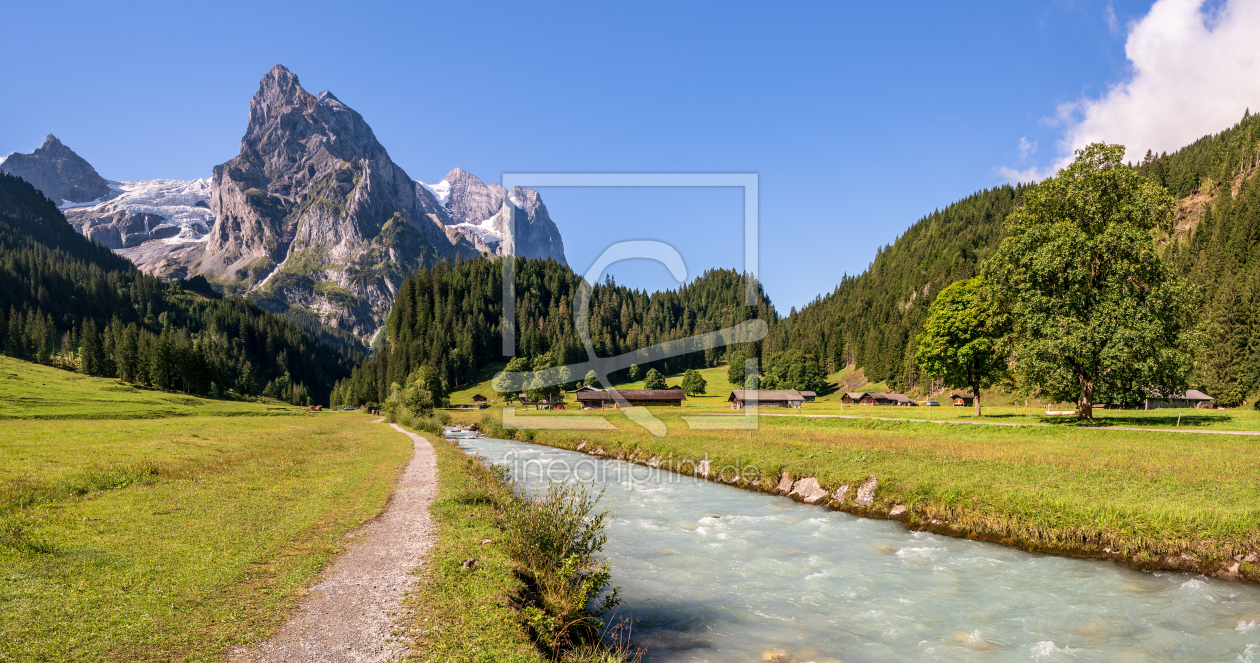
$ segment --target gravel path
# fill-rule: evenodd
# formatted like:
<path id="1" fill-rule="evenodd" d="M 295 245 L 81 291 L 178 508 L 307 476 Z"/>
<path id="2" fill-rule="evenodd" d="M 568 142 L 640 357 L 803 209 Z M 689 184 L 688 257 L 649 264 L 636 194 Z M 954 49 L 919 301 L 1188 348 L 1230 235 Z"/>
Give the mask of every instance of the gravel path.
<path id="1" fill-rule="evenodd" d="M 430 444 L 424 438 L 391 424 L 395 430 L 412 438 L 415 452 L 391 498 L 386 511 L 354 534 L 355 541 L 319 578 L 295 615 L 267 641 L 231 652 L 228 659 L 234 663 L 377 662 L 397 660 L 407 648 L 390 635 L 402 615 L 401 598 L 416 578 L 411 575 L 436 537 L 428 509 L 436 494 L 437 472 L 435 454 Z"/>

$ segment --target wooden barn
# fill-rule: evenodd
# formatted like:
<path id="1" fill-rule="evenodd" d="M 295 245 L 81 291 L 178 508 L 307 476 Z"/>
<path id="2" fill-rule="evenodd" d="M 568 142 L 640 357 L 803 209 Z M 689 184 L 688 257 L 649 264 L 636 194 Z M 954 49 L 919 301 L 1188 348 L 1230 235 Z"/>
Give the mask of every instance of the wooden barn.
<path id="1" fill-rule="evenodd" d="M 951 394 L 949 398 L 951 399 L 953 406 L 964 406 L 969 407 L 973 405 L 974 399 L 974 395 L 968 393 L 956 392 Z"/>
<path id="2" fill-rule="evenodd" d="M 842 401 L 846 404 L 853 404 L 879 406 L 912 406 L 916 404 L 913 400 L 902 394 L 878 392 L 852 392 L 844 394 Z"/>
<path id="3" fill-rule="evenodd" d="M 472 396 L 472 401 L 475 403 L 482 403 L 487 402 L 487 398 L 479 393 Z"/>
<path id="4" fill-rule="evenodd" d="M 1178 393 L 1162 398 L 1147 398 L 1144 403 L 1144 409 L 1191 408 L 1202 408 L 1211 409 L 1214 405 L 1214 398 L 1200 391 L 1191 389 L 1182 393 Z"/>
<path id="5" fill-rule="evenodd" d="M 619 396 L 632 406 L 665 406 L 680 407 L 686 398 L 681 388 L 658 390 L 618 390 L 580 389 L 575 392 L 575 396 L 583 409 L 615 408 L 620 406 L 615 397 Z"/>
<path id="6" fill-rule="evenodd" d="M 799 391 L 805 402 L 815 402 L 816 396 L 816 392 L 812 391 Z"/>
<path id="7" fill-rule="evenodd" d="M 848 405 L 861 404 L 862 400 L 867 396 L 867 392 L 846 392 L 841 399 L 842 403 Z"/>
<path id="8" fill-rule="evenodd" d="M 795 390 L 737 390 L 730 393 L 728 400 L 732 409 L 741 409 L 754 406 L 761 407 L 768 407 L 799 408 L 804 399 L 801 393 Z"/>

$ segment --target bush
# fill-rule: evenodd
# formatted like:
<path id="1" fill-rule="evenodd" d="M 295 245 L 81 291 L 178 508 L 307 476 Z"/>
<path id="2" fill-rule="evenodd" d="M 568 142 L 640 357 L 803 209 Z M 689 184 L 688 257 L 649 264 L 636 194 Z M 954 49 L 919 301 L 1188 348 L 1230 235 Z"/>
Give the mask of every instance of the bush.
<path id="1" fill-rule="evenodd" d="M 603 492 L 595 495 L 587 486 L 551 483 L 546 490 L 527 495 L 509 476 L 505 467 L 489 466 L 480 474 L 488 493 L 494 496 L 498 524 L 505 534 L 504 546 L 521 566 L 521 575 L 527 586 L 526 595 L 521 598 L 521 615 L 532 631 L 538 645 L 555 658 L 565 654 L 565 660 L 627 660 L 603 648 L 599 637 L 605 618 L 619 602 L 617 587 L 598 600 L 611 583 L 608 563 L 595 559 L 606 541 L 607 509 L 596 512 L 595 507 Z M 609 658 L 595 658 L 591 654 L 603 650 Z"/>

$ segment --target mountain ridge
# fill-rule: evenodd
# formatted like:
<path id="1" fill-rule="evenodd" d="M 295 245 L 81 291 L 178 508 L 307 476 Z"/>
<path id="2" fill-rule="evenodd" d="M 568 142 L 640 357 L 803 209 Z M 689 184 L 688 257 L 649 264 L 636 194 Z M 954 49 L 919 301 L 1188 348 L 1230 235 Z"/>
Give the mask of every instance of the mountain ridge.
<path id="1" fill-rule="evenodd" d="M 314 313 L 326 324 L 345 329 L 365 340 L 372 338 L 386 317 L 399 282 L 418 267 L 446 259 L 505 254 L 514 250 L 527 257 L 549 257 L 564 263 L 563 242 L 537 191 L 486 184 L 457 166 L 446 177 L 459 181 L 452 195 L 447 183 L 444 196 L 406 174 L 389 156 L 363 117 L 326 89 L 314 96 L 301 87 L 298 76 L 279 64 L 264 75 L 250 103 L 249 117 L 238 155 L 217 166 L 207 180 L 110 181 L 100 177 L 92 166 L 52 136 L 33 155 L 11 154 L 0 167 L 26 178 L 42 179 L 45 195 L 78 191 L 61 202 L 63 211 L 74 228 L 134 261 L 143 271 L 168 279 L 204 274 L 226 292 L 248 296 L 274 312 L 294 307 Z M 57 180 L 59 172 L 90 180 L 94 187 L 74 189 L 69 181 Z M 477 209 L 487 215 L 469 224 L 456 219 Z M 507 237 L 515 224 L 516 237 Z"/>

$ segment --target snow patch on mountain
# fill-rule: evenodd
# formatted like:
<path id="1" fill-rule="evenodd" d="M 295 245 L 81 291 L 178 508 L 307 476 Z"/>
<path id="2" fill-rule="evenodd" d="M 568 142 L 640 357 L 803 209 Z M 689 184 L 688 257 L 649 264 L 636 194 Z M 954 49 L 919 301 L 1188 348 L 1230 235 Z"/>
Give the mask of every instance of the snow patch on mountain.
<path id="1" fill-rule="evenodd" d="M 211 181 L 207 178 L 192 180 L 180 180 L 164 179 L 135 181 L 111 182 L 111 188 L 116 188 L 121 194 L 104 204 L 117 208 L 134 213 L 156 214 L 166 220 L 157 227 L 175 226 L 180 229 L 178 241 L 202 241 L 214 223 L 214 215 L 205 203 L 211 192 Z"/>
<path id="2" fill-rule="evenodd" d="M 449 205 L 451 186 L 448 181 L 443 180 L 436 184 L 430 185 L 417 180 L 416 182 L 427 190 L 432 194 L 439 204 L 449 209 Z"/>

